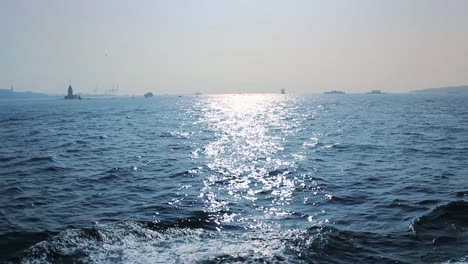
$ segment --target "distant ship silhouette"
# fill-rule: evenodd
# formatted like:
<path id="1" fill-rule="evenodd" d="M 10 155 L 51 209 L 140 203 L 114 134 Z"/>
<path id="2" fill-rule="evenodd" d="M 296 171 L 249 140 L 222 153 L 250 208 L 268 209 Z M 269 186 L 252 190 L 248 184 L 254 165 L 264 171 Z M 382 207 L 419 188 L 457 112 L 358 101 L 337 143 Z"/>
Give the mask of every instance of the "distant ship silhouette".
<path id="1" fill-rule="evenodd" d="M 285 94 L 286 93 L 284 88 L 282 88 L 280 92 L 281 94 Z"/>
<path id="2" fill-rule="evenodd" d="M 366 93 L 369 94 L 386 94 L 383 92 L 380 91 L 382 90 L 371 90 L 373 91 Z"/>
<path id="3" fill-rule="evenodd" d="M 71 85 L 69 85 L 68 90 L 68 95 L 63 97 L 65 98 L 63 99 L 77 99 L 81 100 L 81 99 L 80 95 L 74 95 L 73 93 L 73 89 Z"/>
<path id="4" fill-rule="evenodd" d="M 146 98 L 153 97 L 153 93 L 151 92 L 147 92 L 149 93 L 145 93 L 144 96 Z"/>
<path id="5" fill-rule="evenodd" d="M 332 90 L 334 91 L 330 91 L 323 93 L 326 94 L 345 94 L 345 92 L 336 90 Z"/>

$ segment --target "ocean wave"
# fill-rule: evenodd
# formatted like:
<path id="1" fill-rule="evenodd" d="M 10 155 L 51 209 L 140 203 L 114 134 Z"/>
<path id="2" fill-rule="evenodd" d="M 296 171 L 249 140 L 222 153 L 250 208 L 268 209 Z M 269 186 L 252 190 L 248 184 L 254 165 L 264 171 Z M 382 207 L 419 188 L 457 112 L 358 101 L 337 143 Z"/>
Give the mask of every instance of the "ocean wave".
<path id="1" fill-rule="evenodd" d="M 460 197 L 464 198 L 468 197 L 468 191 L 458 191 L 454 193 L 456 194 L 455 195 L 458 197 Z"/>
<path id="2" fill-rule="evenodd" d="M 278 233 L 265 232 L 259 233 L 250 233 L 234 232 L 226 233 L 198 228 L 186 228 L 180 227 L 162 228 L 155 223 L 127 221 L 106 225 L 100 225 L 89 228 L 66 230 L 50 240 L 39 243 L 27 250 L 20 259 L 20 263 L 61 263 L 65 262 L 76 263 L 214 263 L 225 262 L 229 263 L 241 261 L 246 262 L 262 262 L 271 263 L 279 260 L 295 262 L 299 259 L 297 254 L 288 254 L 289 250 L 294 250 L 293 246 L 300 243 L 288 243 L 294 240 L 296 236 L 300 235 L 298 231 L 293 231 Z"/>
<path id="3" fill-rule="evenodd" d="M 44 173 L 51 172 L 63 172 L 69 170 L 68 168 L 57 166 L 47 166 L 49 167 L 42 168 L 38 168 L 34 170 L 34 173 L 41 173 L 46 172 Z"/>
<path id="4" fill-rule="evenodd" d="M 0 157 L 0 162 L 8 162 L 16 159 L 18 157 L 14 157 L 10 156 L 11 157 Z"/>
<path id="5" fill-rule="evenodd" d="M 116 168 L 115 170 L 111 170 L 101 174 L 95 176 L 98 176 L 91 181 L 109 181 L 116 180 L 120 178 L 124 178 L 128 176 L 133 176 L 132 172 L 129 170 L 120 170 Z"/>
<path id="6" fill-rule="evenodd" d="M 53 162 L 54 160 L 55 159 L 51 156 L 36 156 L 38 157 L 33 157 L 28 160 L 27 162 Z"/>
<path id="7" fill-rule="evenodd" d="M 432 210 L 428 213 L 414 220 L 410 227 L 413 233 L 418 237 L 422 239 L 431 239 L 435 241 L 446 240 L 450 240 L 447 238 L 456 238 L 463 235 L 467 236 L 468 226 L 468 202 L 461 200 L 459 201 L 453 201 L 447 204 L 441 205 Z"/>
<path id="8" fill-rule="evenodd" d="M 468 256 L 463 256 L 465 257 L 462 257 L 458 259 L 451 259 L 445 262 L 440 262 L 443 264 L 468 264 Z"/>
<path id="9" fill-rule="evenodd" d="M 312 226 L 304 230 L 267 228 L 250 231 L 234 226 L 226 226 L 222 228 L 213 221 L 211 214 L 203 211 L 194 211 L 190 217 L 171 220 L 155 221 L 123 221 L 75 229 L 68 229 L 51 238 L 47 238 L 21 253 L 14 253 L 13 260 L 22 263 L 238 263 L 282 263 L 423 263 L 432 262 L 459 263 L 468 252 L 465 247 L 468 243 L 467 236 L 437 236 L 434 240 L 420 235 L 425 232 L 433 233 L 444 229 L 448 226 L 464 233 L 468 224 L 466 211 L 468 202 L 456 201 L 435 208 L 430 212 L 414 220 L 412 224 L 413 233 L 405 232 L 385 233 L 347 230 L 323 224 Z M 23 243 L 32 243 L 27 238 Z"/>
<path id="10" fill-rule="evenodd" d="M 0 123 L 6 123 L 20 121 L 24 121 L 30 119 L 30 118 L 23 116 L 16 116 L 18 117 L 13 117 L 7 118 L 0 120 Z"/>
<path id="11" fill-rule="evenodd" d="M 288 230 L 260 230 L 256 232 L 221 232 L 198 227 L 172 226 L 166 226 L 152 222 L 125 221 L 106 225 L 98 225 L 87 228 L 65 230 L 51 239 L 41 242 L 26 250 L 20 259 L 20 263 L 61 263 L 65 262 L 76 263 L 259 263 L 350 263 L 355 262 L 364 263 L 406 263 L 400 259 L 405 257 L 404 253 L 399 255 L 395 253 L 404 246 L 411 246 L 412 242 L 410 237 L 401 238 L 394 235 L 385 236 L 368 232 L 353 232 L 325 226 L 315 226 L 305 230 L 292 229 Z"/>
<path id="12" fill-rule="evenodd" d="M 56 233 L 46 231 L 42 232 L 11 232 L 5 233 L 0 235 L 0 262 L 9 263 L 15 263 L 19 262 L 22 257 L 23 252 L 24 248 L 27 248 L 33 246 L 39 242 L 52 238 Z M 8 256 L 8 258 L 5 257 Z"/>

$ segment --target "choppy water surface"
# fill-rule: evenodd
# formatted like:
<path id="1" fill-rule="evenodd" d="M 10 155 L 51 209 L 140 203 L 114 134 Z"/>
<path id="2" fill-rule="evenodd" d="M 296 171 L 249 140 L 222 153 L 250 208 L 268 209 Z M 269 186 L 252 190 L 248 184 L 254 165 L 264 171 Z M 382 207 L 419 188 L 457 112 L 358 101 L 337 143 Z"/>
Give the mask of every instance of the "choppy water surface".
<path id="1" fill-rule="evenodd" d="M 375 95 L 320 95 L 315 96 L 269 95 L 220 95 L 202 96 L 102 99 L 74 101 L 48 100 L 0 101 L 0 261 L 30 263 L 186 263 L 282 262 L 289 263 L 466 263 L 468 259 L 468 98 L 461 96 Z"/>

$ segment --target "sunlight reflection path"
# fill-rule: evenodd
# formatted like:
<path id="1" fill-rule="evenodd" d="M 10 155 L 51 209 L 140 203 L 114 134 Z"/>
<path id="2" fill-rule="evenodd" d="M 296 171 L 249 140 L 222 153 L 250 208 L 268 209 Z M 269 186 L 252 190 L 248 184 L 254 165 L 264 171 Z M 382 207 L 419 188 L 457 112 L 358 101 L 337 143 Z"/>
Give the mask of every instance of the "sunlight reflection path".
<path id="1" fill-rule="evenodd" d="M 204 153 L 207 157 L 207 166 L 212 173 L 204 179 L 204 186 L 199 196 L 205 200 L 206 211 L 212 214 L 214 221 L 219 224 L 240 224 L 247 228 L 258 228 L 271 227 L 274 222 L 267 220 L 284 218 L 294 213 L 289 205 L 299 198 L 294 195 L 296 188 L 304 188 L 307 175 L 294 173 L 298 168 L 296 161 L 306 158 L 300 152 L 288 153 L 284 152 L 287 136 L 298 132 L 302 121 L 301 116 L 297 111 L 295 98 L 278 95 L 250 95 L 227 95 L 206 97 L 201 106 L 202 120 L 214 134 L 215 140 L 205 146 Z M 312 186 L 309 191 L 316 194 L 318 187 Z M 303 198 L 305 203 L 308 198 Z"/>

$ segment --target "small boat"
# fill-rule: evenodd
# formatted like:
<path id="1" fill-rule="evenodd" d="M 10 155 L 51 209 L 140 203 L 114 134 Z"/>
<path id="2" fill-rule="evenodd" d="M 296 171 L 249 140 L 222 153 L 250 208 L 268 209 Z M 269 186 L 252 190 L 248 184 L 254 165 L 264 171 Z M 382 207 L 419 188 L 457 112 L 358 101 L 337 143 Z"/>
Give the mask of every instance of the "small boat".
<path id="1" fill-rule="evenodd" d="M 281 94 L 285 94 L 285 89 L 283 87 L 280 92 Z"/>
<path id="2" fill-rule="evenodd" d="M 145 93 L 144 96 L 146 98 L 153 97 L 154 96 L 152 92 L 147 92 L 149 93 Z"/>

